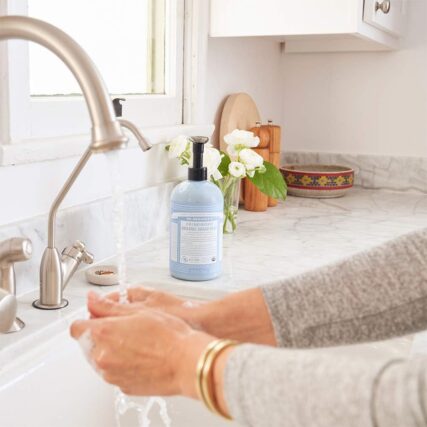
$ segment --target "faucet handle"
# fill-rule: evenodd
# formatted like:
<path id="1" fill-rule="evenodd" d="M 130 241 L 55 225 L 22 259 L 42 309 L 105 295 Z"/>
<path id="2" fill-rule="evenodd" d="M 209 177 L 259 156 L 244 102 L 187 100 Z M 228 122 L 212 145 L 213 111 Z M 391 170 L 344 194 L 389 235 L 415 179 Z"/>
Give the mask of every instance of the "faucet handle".
<path id="1" fill-rule="evenodd" d="M 82 254 L 82 262 L 84 262 L 86 264 L 93 264 L 94 260 L 94 255 L 91 253 L 85 250 Z"/>
<path id="2" fill-rule="evenodd" d="M 86 250 L 86 245 L 82 242 L 78 240 L 73 244 L 74 248 L 78 249 L 81 254 L 81 261 L 86 264 L 92 264 L 94 261 L 94 255 L 90 252 Z"/>
<path id="3" fill-rule="evenodd" d="M 94 258 L 93 254 L 86 250 L 86 245 L 82 242 L 78 240 L 73 244 L 73 245 L 68 247 L 63 250 L 62 254 L 65 256 L 71 257 L 77 261 L 86 263 L 87 264 L 91 264 L 94 262 Z"/>

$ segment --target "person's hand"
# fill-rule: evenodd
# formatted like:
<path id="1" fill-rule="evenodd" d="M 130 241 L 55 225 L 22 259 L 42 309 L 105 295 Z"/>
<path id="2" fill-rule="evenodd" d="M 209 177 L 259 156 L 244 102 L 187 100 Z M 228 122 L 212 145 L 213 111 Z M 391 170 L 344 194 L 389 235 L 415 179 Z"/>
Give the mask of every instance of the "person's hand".
<path id="1" fill-rule="evenodd" d="M 127 290 L 127 295 L 129 303 L 133 310 L 137 311 L 140 309 L 150 308 L 156 310 L 178 317 L 184 320 L 194 328 L 198 329 L 202 329 L 199 317 L 199 308 L 207 303 L 204 302 L 182 299 L 171 294 L 143 286 L 138 287 L 132 287 Z M 120 298 L 119 292 L 114 292 L 107 295 L 106 299 L 114 302 L 118 302 Z"/>
<path id="2" fill-rule="evenodd" d="M 160 292 L 143 286 L 128 288 L 129 309 L 136 311 L 148 308 L 166 313 L 182 319 L 194 328 L 220 338 L 228 338 L 243 342 L 250 342 L 275 346 L 276 342 L 272 323 L 261 289 L 256 288 L 232 294 L 222 299 L 205 303 L 185 300 L 164 292 Z M 106 296 L 112 302 L 120 300 L 117 292 Z M 96 310 L 92 315 L 97 316 Z"/>
<path id="3" fill-rule="evenodd" d="M 196 397 L 195 382 L 197 361 L 205 347 L 215 338 L 204 333 L 193 330 L 189 325 L 182 320 L 162 312 L 140 307 L 136 309 L 130 304 L 118 304 L 90 293 L 88 304 L 91 314 L 98 317 L 90 320 L 76 321 L 71 325 L 71 334 L 76 340 L 88 330 L 94 344 L 90 356 L 96 367 L 106 381 L 119 387 L 124 393 L 132 395 L 171 395 L 180 394 L 191 397 Z"/>

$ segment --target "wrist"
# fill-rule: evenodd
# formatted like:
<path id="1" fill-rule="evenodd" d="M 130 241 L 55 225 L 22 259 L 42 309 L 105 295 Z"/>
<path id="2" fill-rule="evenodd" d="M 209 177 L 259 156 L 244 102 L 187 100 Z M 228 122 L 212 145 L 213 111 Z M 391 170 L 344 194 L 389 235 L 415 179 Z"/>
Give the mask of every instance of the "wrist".
<path id="1" fill-rule="evenodd" d="M 224 374 L 227 361 L 229 356 L 229 352 L 239 344 L 235 341 L 226 339 L 216 339 L 208 344 L 199 358 L 197 366 L 197 376 L 196 383 L 197 395 L 207 408 L 212 412 L 227 419 L 231 419 L 225 399 L 224 388 Z"/>
<path id="2" fill-rule="evenodd" d="M 212 336 L 221 338 L 225 337 L 223 328 L 221 326 L 227 321 L 229 309 L 226 303 L 224 305 L 224 299 L 206 302 L 196 303 L 194 305 L 183 308 L 182 318 L 195 329 Z"/>
<path id="3" fill-rule="evenodd" d="M 194 328 L 216 337 L 232 339 L 242 342 L 251 342 L 259 344 L 277 346 L 273 327 L 269 312 L 262 293 L 261 289 L 256 288 L 226 296 L 225 298 L 206 303 L 202 303 L 193 307 L 187 311 L 185 320 Z"/>
<path id="4" fill-rule="evenodd" d="M 180 306 L 175 309 L 172 314 L 182 319 L 190 325 L 194 329 L 199 331 L 203 331 L 209 333 L 204 326 L 205 326 L 205 320 L 207 317 L 208 306 L 212 303 L 211 302 L 197 301 L 187 301 Z"/>
<path id="5" fill-rule="evenodd" d="M 213 367 L 213 382 L 214 392 L 218 408 L 222 414 L 226 414 L 231 415 L 227 404 L 225 398 L 225 371 L 227 363 L 231 354 L 236 348 L 235 346 L 226 349 L 218 356 Z"/>
<path id="6" fill-rule="evenodd" d="M 177 385 L 181 395 L 196 399 L 198 398 L 196 385 L 197 375 L 197 365 L 201 355 L 209 344 L 216 339 L 216 338 L 203 332 L 194 331 L 179 342 L 179 350 L 177 353 L 178 358 L 176 378 L 177 376 Z"/>

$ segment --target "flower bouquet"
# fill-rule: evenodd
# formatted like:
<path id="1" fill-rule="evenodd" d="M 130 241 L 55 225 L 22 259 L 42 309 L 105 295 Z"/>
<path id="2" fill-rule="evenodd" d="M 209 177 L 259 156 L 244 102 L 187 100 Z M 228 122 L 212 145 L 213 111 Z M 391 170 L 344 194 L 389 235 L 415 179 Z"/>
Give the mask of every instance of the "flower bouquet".
<path id="1" fill-rule="evenodd" d="M 219 151 L 210 144 L 205 147 L 204 164 L 208 171 L 208 178 L 219 187 L 224 197 L 224 216 L 223 233 L 233 233 L 236 229 L 241 179 L 246 177 L 263 193 L 275 199 L 285 200 L 287 191 L 286 183 L 278 169 L 272 164 L 266 161 L 252 149 L 259 145 L 260 139 L 251 132 L 237 129 L 224 137 L 227 147 L 226 152 Z M 192 154 L 191 143 L 187 137 L 182 135 L 173 139 L 166 147 L 170 158 L 177 158 L 182 165 L 190 165 L 192 161 Z"/>

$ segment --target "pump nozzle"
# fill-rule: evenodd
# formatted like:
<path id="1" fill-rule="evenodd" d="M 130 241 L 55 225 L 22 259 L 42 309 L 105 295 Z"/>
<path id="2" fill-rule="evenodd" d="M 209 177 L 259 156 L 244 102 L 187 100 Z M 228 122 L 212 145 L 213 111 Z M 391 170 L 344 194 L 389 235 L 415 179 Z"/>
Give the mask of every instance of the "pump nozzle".
<path id="1" fill-rule="evenodd" d="M 122 117 L 123 106 L 121 102 L 126 101 L 126 99 L 124 98 L 114 98 L 112 102 L 113 102 L 113 105 L 116 118 L 117 117 Z"/>
<path id="2" fill-rule="evenodd" d="M 188 169 L 188 179 L 191 181 L 207 181 L 207 168 L 203 166 L 203 161 L 204 145 L 209 141 L 209 137 L 197 136 L 189 138 L 193 145 L 193 166 Z"/>

